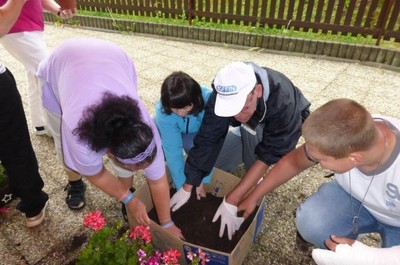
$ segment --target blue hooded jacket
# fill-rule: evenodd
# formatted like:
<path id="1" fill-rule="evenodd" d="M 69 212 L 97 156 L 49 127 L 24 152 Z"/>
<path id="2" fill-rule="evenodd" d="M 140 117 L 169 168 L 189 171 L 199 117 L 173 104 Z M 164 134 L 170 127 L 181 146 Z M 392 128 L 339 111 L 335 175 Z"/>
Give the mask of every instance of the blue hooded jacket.
<path id="1" fill-rule="evenodd" d="M 172 178 L 176 188 L 179 189 L 185 183 L 186 179 L 184 172 L 185 161 L 181 134 L 197 133 L 199 131 L 204 114 L 204 109 L 196 116 L 191 114 L 185 117 L 181 117 L 174 113 L 169 115 L 163 112 L 161 101 L 157 101 L 154 120 L 160 133 L 162 145 L 166 161 Z M 201 88 L 204 101 L 206 104 L 213 90 L 202 86 Z M 208 182 L 206 180 L 202 182 Z"/>

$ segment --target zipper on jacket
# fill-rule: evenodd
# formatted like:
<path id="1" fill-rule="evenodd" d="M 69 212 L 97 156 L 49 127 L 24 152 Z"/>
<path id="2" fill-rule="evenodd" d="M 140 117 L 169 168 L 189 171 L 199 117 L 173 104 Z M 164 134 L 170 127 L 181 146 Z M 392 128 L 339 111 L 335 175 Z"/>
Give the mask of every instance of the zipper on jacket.
<path id="1" fill-rule="evenodd" d="M 186 134 L 190 133 L 189 132 L 189 123 L 190 119 L 186 117 L 183 117 L 184 123 L 186 123 Z"/>

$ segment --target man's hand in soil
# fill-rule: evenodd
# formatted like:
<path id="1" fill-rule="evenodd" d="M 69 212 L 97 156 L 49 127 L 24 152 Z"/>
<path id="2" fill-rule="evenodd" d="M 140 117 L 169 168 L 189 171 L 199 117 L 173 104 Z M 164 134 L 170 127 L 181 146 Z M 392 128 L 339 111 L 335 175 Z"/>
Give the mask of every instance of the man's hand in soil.
<path id="1" fill-rule="evenodd" d="M 212 222 L 216 222 L 221 215 L 221 222 L 219 234 L 219 237 L 222 237 L 224 233 L 225 227 L 226 225 L 229 240 L 233 239 L 232 238 L 232 235 L 239 229 L 245 218 L 241 217 L 237 217 L 237 207 L 233 205 L 227 203 L 224 198 L 223 202 L 221 204 L 217 210 L 212 221 Z"/>
<path id="2" fill-rule="evenodd" d="M 185 186 L 190 186 L 186 184 L 184 184 L 184 186 L 180 188 L 172 197 L 169 203 L 170 208 L 172 208 L 172 212 L 174 212 L 177 210 L 186 203 L 189 199 L 191 195 L 191 189 L 193 188 L 190 188 L 190 191 L 186 191 L 185 188 L 186 188 Z"/>

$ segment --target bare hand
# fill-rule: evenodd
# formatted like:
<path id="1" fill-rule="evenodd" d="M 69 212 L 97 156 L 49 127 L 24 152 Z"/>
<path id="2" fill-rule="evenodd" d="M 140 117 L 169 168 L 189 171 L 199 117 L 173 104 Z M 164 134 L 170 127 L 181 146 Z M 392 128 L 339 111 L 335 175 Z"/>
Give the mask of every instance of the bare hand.
<path id="1" fill-rule="evenodd" d="M 138 199 L 134 198 L 126 205 L 127 211 L 133 217 L 136 222 L 140 225 L 150 226 L 151 222 L 150 218 L 148 217 L 147 210 L 145 204 Z"/>
<path id="2" fill-rule="evenodd" d="M 75 10 L 65 9 L 61 11 L 60 12 L 59 14 L 60 18 L 65 19 L 69 19 L 73 17 L 76 12 L 76 8 Z"/>
<path id="3" fill-rule="evenodd" d="M 327 248 L 333 251 L 335 251 L 338 244 L 347 244 L 351 246 L 355 241 L 355 240 L 347 238 L 341 237 L 337 237 L 334 235 L 333 234 L 330 238 L 330 239 L 325 240 L 324 242 Z"/>
<path id="4" fill-rule="evenodd" d="M 244 199 L 238 206 L 238 212 L 240 212 L 244 211 L 243 216 L 246 220 L 248 217 L 248 216 L 252 214 L 256 208 L 257 207 L 257 203 L 252 201 L 248 199 Z"/>
<path id="5" fill-rule="evenodd" d="M 185 240 L 185 239 L 182 233 L 180 228 L 178 228 L 175 224 L 167 228 L 164 229 L 167 231 L 171 234 L 181 239 L 181 240 Z"/>
<path id="6" fill-rule="evenodd" d="M 201 200 L 199 199 L 204 198 L 206 197 L 206 192 L 204 186 L 204 184 L 202 183 L 197 187 L 196 188 L 196 192 L 197 200 Z"/>

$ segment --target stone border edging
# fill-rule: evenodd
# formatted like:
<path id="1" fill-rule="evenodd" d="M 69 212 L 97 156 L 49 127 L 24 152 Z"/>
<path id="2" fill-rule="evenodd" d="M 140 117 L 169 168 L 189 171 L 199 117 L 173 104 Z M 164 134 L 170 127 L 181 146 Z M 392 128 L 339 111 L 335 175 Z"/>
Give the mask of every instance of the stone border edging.
<path id="1" fill-rule="evenodd" d="M 400 71 L 400 50 L 388 48 L 384 48 L 377 46 L 363 45 L 297 38 L 285 37 L 233 31 L 228 31 L 219 29 L 198 27 L 186 25 L 177 25 L 117 19 L 102 17 L 75 15 L 74 20 L 78 21 L 77 26 L 88 28 L 92 28 L 110 31 L 128 32 L 164 36 L 196 41 L 202 41 L 235 45 L 253 48 L 258 48 L 284 52 L 288 52 L 297 54 L 323 56 L 347 60 L 357 61 L 361 63 L 369 63 L 374 65 L 388 68 L 392 70 Z M 45 13 L 45 21 L 56 23 L 60 20 L 50 13 Z"/>

